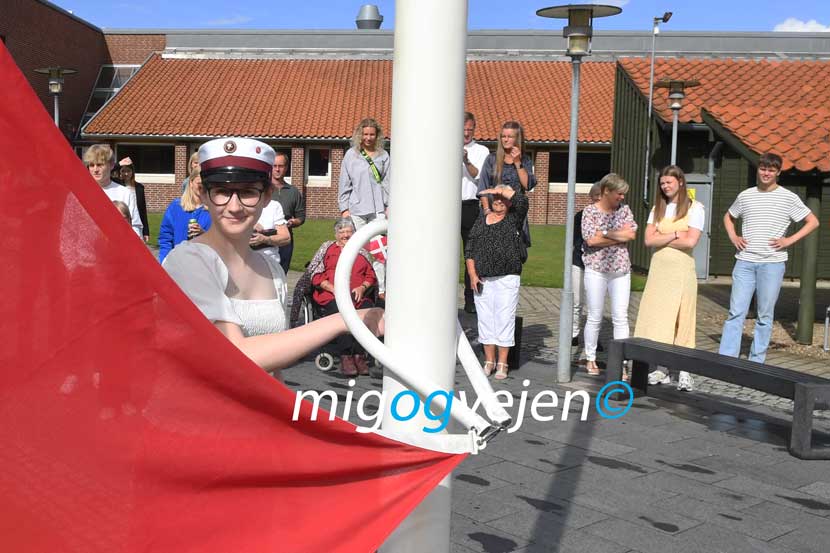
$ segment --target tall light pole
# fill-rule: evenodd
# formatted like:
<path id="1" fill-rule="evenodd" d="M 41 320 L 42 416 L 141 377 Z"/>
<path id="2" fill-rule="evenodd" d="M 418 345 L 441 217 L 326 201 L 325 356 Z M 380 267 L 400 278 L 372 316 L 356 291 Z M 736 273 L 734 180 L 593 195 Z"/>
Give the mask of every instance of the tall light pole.
<path id="1" fill-rule="evenodd" d="M 37 73 L 49 75 L 48 84 L 49 93 L 54 97 L 54 121 L 56 126 L 60 127 L 59 122 L 59 98 L 63 90 L 64 76 L 72 75 L 78 72 L 75 69 L 65 68 L 58 66 L 53 67 L 41 68 L 33 70 Z"/>
<path id="2" fill-rule="evenodd" d="M 671 165 L 676 165 L 677 138 L 678 128 L 679 112 L 682 107 L 682 101 L 685 97 L 685 88 L 690 88 L 700 85 L 699 81 L 692 79 L 688 80 L 672 79 L 664 79 L 659 81 L 655 86 L 657 88 L 667 88 L 669 93 L 668 97 L 670 102 L 669 106 L 673 113 L 671 152 Z"/>
<path id="3" fill-rule="evenodd" d="M 662 16 L 653 18 L 653 28 L 650 69 L 648 108 L 648 117 L 646 133 L 646 143 L 644 165 L 643 201 L 647 203 L 649 198 L 650 165 L 649 161 L 650 155 L 650 146 L 651 128 L 653 113 L 653 99 L 655 60 L 656 44 L 656 38 L 659 33 L 659 26 L 660 22 L 667 23 L 672 16 L 673 12 L 665 12 Z"/>
<path id="4" fill-rule="evenodd" d="M 573 316 L 573 285 L 571 274 L 574 226 L 576 166 L 580 80 L 580 71 L 582 58 L 590 54 L 592 31 L 592 22 L 594 18 L 616 15 L 622 11 L 621 7 L 595 4 L 570 4 L 539 9 L 536 13 L 541 17 L 567 19 L 569 24 L 563 29 L 563 36 L 568 39 L 567 55 L 571 58 L 573 74 L 572 82 L 570 134 L 568 162 L 568 178 L 563 290 L 560 305 L 559 344 L 556 382 L 569 382 L 571 378 L 571 340 Z"/>

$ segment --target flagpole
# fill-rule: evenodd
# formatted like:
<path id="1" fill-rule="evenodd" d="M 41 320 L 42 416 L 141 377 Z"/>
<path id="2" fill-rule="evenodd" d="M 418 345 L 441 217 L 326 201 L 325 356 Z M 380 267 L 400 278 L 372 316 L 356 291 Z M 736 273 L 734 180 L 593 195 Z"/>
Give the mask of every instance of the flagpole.
<path id="1" fill-rule="evenodd" d="M 421 376 L 429 377 L 445 391 L 453 389 L 457 342 L 456 338 L 460 201 L 457 184 L 461 181 L 460 155 L 463 145 L 463 120 L 466 66 L 467 1 L 423 0 L 396 0 L 391 135 L 394 142 L 391 203 L 389 216 L 385 345 L 397 354 L 416 358 Z M 448 475 L 401 524 L 382 546 L 381 553 L 448 553 L 450 549 L 450 479 Z M 387 402 L 382 425 L 384 432 L 411 432 L 434 426 L 421 411 L 413 419 L 403 422 L 393 418 Z M 383 382 L 384 397 L 390 398 L 407 388 L 387 370 Z M 431 150 L 426 159 L 423 145 L 440 137 L 441 148 Z M 428 223 L 423 217 L 425 206 L 429 209 Z"/>

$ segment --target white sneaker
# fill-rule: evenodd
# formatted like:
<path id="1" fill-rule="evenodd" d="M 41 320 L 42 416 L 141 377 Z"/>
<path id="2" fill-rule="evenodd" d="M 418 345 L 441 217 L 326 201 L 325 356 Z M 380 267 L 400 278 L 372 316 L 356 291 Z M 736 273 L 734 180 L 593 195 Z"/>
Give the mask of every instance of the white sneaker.
<path id="1" fill-rule="evenodd" d="M 685 391 L 690 392 L 694 390 L 694 381 L 690 374 L 687 372 L 680 371 L 677 389 L 680 391 Z"/>
<path id="2" fill-rule="evenodd" d="M 671 380 L 669 374 L 661 370 L 656 370 L 648 374 L 648 385 L 670 384 Z"/>

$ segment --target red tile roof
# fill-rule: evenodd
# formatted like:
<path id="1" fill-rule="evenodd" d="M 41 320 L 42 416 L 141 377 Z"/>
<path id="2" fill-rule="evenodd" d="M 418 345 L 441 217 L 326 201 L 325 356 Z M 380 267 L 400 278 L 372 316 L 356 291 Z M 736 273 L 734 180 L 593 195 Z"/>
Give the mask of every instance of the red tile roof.
<path id="1" fill-rule="evenodd" d="M 806 172 L 816 169 L 822 172 L 830 172 L 830 110 L 823 108 L 810 109 L 806 108 L 781 108 L 771 110 L 765 107 L 714 106 L 703 108 L 703 112 L 711 115 L 719 124 L 752 150 L 759 154 L 769 151 L 779 154 L 783 159 L 783 170 L 795 169 Z"/>
<path id="2" fill-rule="evenodd" d="M 318 139 L 349 138 L 356 122 L 367 116 L 376 117 L 388 131 L 391 113 L 392 62 L 381 60 L 307 60 L 165 59 L 157 55 L 151 58 L 119 93 L 85 128 L 85 135 L 192 136 L 196 137 L 239 135 L 267 138 Z M 468 63 L 467 108 L 475 114 L 478 122 L 477 137 L 484 140 L 496 140 L 503 121 L 514 119 L 523 123 L 527 140 L 538 142 L 567 142 L 569 138 L 571 71 L 569 62 L 474 61 Z M 614 64 L 610 62 L 583 63 L 579 127 L 579 142 L 610 143 L 612 134 L 614 83 Z"/>
<path id="3" fill-rule="evenodd" d="M 658 59 L 655 64 L 655 82 L 663 78 L 700 80 L 700 86 L 689 89 L 679 114 L 680 123 L 703 122 L 700 109 L 705 109 L 718 123 L 756 153 L 772 151 L 782 156 L 785 170 L 794 167 L 800 171 L 819 170 L 825 172 L 830 171 L 830 120 L 827 109 L 830 104 L 830 61 L 762 61 L 719 59 Z M 620 64 L 644 96 L 648 95 L 650 59 L 621 59 Z M 669 123 L 672 116 L 665 89 L 655 89 L 654 112 Z"/>

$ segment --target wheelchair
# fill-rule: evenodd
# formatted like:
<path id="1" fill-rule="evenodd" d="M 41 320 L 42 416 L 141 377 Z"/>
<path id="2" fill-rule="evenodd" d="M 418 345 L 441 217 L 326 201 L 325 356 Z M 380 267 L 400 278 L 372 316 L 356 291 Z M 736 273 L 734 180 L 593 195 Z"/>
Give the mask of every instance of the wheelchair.
<path id="1" fill-rule="evenodd" d="M 313 288 L 310 288 L 306 294 L 302 296 L 298 322 L 299 325 L 304 325 L 322 317 L 321 308 L 314 301 L 312 296 Z M 326 351 L 326 346 L 323 346 L 322 351 L 316 355 L 314 361 L 316 368 L 324 372 L 328 372 L 335 368 L 335 356 Z M 374 305 L 378 305 L 377 287 L 373 286 L 367 290 L 367 297 L 371 299 Z"/>

